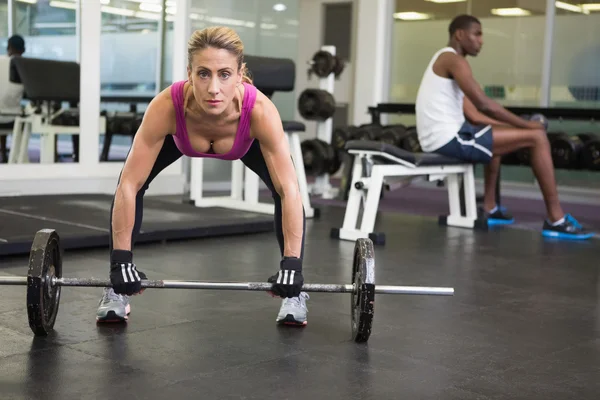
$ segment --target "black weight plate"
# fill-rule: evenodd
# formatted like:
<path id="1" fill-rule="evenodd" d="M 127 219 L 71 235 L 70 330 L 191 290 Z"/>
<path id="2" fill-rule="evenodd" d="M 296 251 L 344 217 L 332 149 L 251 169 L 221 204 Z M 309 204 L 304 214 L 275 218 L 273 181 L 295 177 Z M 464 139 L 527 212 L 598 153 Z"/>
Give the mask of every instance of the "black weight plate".
<path id="1" fill-rule="evenodd" d="M 333 72 L 336 78 L 340 76 L 344 70 L 345 66 L 345 64 L 344 60 L 340 59 L 340 58 L 336 56 L 334 57 L 335 61 L 335 65 L 333 71 Z"/>
<path id="2" fill-rule="evenodd" d="M 371 333 L 374 313 L 375 281 L 375 266 L 373 242 L 369 239 L 361 238 L 355 242 L 353 265 L 353 278 L 354 290 L 351 297 L 352 338 L 356 343 L 367 342 Z"/>
<path id="3" fill-rule="evenodd" d="M 312 68 L 313 72 L 318 76 L 322 78 L 328 77 L 336 68 L 336 60 L 334 56 L 330 53 L 322 50 L 315 53 L 312 60 L 313 61 Z"/>
<path id="4" fill-rule="evenodd" d="M 555 133 L 548 133 L 548 137 L 551 145 L 551 150 L 553 163 L 556 168 L 567 169 L 577 169 L 579 166 L 579 155 L 583 145 L 580 139 L 576 136 L 570 136 L 563 132 L 559 132 Z"/>
<path id="5" fill-rule="evenodd" d="M 301 150 L 306 174 L 310 176 L 318 176 L 324 174 L 327 170 L 327 153 L 325 148 L 321 144 L 318 139 L 313 139 L 311 140 L 306 140 L 301 143 Z"/>
<path id="6" fill-rule="evenodd" d="M 592 140 L 587 142 L 582 150 L 581 157 L 584 168 L 595 171 L 600 171 L 600 140 Z"/>
<path id="7" fill-rule="evenodd" d="M 61 290 L 61 286 L 51 286 L 52 277 L 62 278 L 62 253 L 59 236 L 55 230 L 49 229 L 44 229 L 37 232 L 33 241 L 30 255 L 27 279 L 27 310 L 30 327 L 36 336 L 46 336 L 53 329 L 59 307 Z"/>

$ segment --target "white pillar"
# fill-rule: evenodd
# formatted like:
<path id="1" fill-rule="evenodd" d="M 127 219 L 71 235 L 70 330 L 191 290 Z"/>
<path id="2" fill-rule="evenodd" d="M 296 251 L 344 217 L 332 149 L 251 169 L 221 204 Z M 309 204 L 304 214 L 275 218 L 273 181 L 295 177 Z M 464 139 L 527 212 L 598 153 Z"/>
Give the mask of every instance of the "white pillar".
<path id="1" fill-rule="evenodd" d="M 393 21 L 393 12 L 395 4 L 394 0 L 356 0 L 354 4 L 355 20 L 355 34 L 356 42 L 353 59 L 354 63 L 354 91 L 351 124 L 356 125 L 370 122 L 370 117 L 367 112 L 368 106 L 375 106 L 379 103 L 386 102 L 389 96 L 389 69 L 391 49 L 389 40 Z"/>
<path id="2" fill-rule="evenodd" d="M 172 44 L 173 48 L 172 71 L 172 82 L 174 82 L 187 79 L 187 44 L 190 34 L 190 21 L 189 17 L 191 5 L 191 0 L 175 0 L 176 10 L 173 28 Z M 184 198 L 192 195 L 191 170 L 192 166 L 189 157 L 183 157 L 181 161 L 181 169 L 183 176 L 183 192 Z M 201 167 L 198 173 L 202 174 L 203 169 Z M 203 180 L 201 178 L 198 182 L 202 185 Z M 201 186 L 198 190 L 202 190 Z"/>
<path id="3" fill-rule="evenodd" d="M 173 65 L 172 78 L 173 82 L 187 79 L 187 44 L 190 34 L 190 21 L 189 17 L 191 5 L 190 4 L 191 0 L 175 0 L 176 6 L 176 11 L 173 29 L 173 61 L 172 59 Z"/>
<path id="4" fill-rule="evenodd" d="M 80 164 L 90 166 L 99 164 L 99 153 L 98 149 L 99 137 L 100 109 L 100 69 L 101 61 L 100 56 L 101 50 L 100 46 L 101 24 L 101 5 L 100 0 L 86 0 L 81 2 L 80 20 L 81 26 L 81 49 L 79 54 L 80 62 Z"/>
<path id="5" fill-rule="evenodd" d="M 539 106 L 543 108 L 549 107 L 551 95 L 551 78 L 552 56 L 553 44 L 554 24 L 556 11 L 555 6 L 555 0 L 546 0 L 546 11 L 545 28 L 543 53 L 542 72 L 542 78 L 540 86 L 540 93 Z"/>

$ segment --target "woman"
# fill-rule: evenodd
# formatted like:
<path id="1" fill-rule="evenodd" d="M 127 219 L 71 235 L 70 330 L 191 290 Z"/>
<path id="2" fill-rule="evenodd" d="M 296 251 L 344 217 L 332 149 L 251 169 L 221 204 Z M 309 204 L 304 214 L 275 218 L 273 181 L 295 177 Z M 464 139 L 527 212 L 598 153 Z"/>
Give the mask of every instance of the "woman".
<path id="1" fill-rule="evenodd" d="M 239 159 L 259 176 L 271 191 L 275 206 L 275 229 L 282 256 L 279 271 L 266 280 L 272 284 L 272 294 L 284 298 L 276 322 L 305 325 L 307 293 L 301 292 L 303 281 L 302 268 L 305 222 L 304 211 L 293 163 L 278 111 L 270 100 L 253 86 L 243 62 L 243 45 L 237 33 L 227 27 L 211 27 L 193 33 L 188 43 L 188 79 L 173 84 L 155 97 L 148 106 L 121 173 L 111 209 L 110 277 L 113 288 L 105 288 L 97 313 L 97 320 L 103 322 L 127 320 L 130 311 L 129 296 L 142 292 L 141 281 L 147 277 L 133 262 L 132 247 L 141 227 L 143 208 L 143 197 L 151 182 L 162 170 L 182 156 L 214 158 L 229 160 Z"/>

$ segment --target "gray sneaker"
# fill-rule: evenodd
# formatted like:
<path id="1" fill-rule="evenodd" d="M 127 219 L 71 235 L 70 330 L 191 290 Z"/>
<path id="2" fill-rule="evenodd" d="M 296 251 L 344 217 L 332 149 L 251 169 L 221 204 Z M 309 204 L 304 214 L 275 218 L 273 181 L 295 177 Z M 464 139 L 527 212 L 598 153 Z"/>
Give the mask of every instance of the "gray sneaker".
<path id="1" fill-rule="evenodd" d="M 130 303 L 129 296 L 116 294 L 112 288 L 104 288 L 103 295 L 99 303 L 99 305 L 96 318 L 98 322 L 123 322 L 127 320 L 130 312 Z"/>
<path id="2" fill-rule="evenodd" d="M 282 304 L 278 315 L 276 321 L 278 324 L 295 325 L 300 325 L 302 326 L 307 324 L 307 314 L 308 310 L 305 302 L 310 298 L 307 292 L 301 292 L 298 297 L 290 298 L 286 298 L 282 300 Z"/>

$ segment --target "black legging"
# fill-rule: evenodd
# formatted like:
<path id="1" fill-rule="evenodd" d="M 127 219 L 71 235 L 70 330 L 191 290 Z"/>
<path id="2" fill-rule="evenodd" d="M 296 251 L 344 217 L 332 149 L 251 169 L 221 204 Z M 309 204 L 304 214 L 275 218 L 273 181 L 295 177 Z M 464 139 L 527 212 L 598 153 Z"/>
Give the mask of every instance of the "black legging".
<path id="1" fill-rule="evenodd" d="M 266 163 L 262 154 L 258 140 L 255 139 L 249 150 L 241 159 L 245 166 L 254 171 L 265 184 L 271 192 L 272 197 L 274 201 L 274 215 L 275 231 L 281 254 L 283 257 L 284 249 L 284 239 L 282 225 L 282 211 L 281 198 L 275 189 L 270 176 Z M 144 195 L 150 184 L 153 180 L 161 171 L 180 158 L 182 154 L 176 146 L 172 136 L 168 134 L 146 181 L 142 187 L 138 192 L 136 198 L 136 206 L 135 221 L 131 241 L 132 251 L 135 242 L 140 231 L 143 217 L 143 201 Z M 304 252 L 305 231 L 306 225 L 305 215 L 303 210 L 303 228 L 300 258 L 303 258 Z M 112 217 L 114 202 L 113 198 L 110 211 L 110 251 L 113 247 L 112 232 Z"/>

